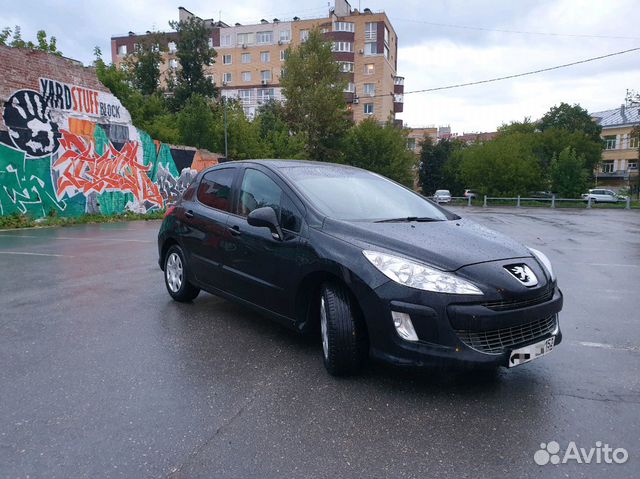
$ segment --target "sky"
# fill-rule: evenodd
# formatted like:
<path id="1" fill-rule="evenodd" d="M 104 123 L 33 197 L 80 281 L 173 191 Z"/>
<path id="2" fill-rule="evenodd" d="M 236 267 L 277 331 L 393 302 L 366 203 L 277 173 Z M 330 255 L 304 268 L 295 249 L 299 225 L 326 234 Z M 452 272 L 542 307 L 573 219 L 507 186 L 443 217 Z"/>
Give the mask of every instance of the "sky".
<path id="1" fill-rule="evenodd" d="M 607 2 L 582 0 L 428 0 L 352 0 L 352 7 L 386 12 L 399 37 L 398 74 L 405 77 L 405 92 L 483 80 L 545 68 L 629 49 L 640 46 L 637 16 L 637 0 L 611 0 Z M 500 125 L 530 117 L 534 121 L 559 102 L 576 103 L 592 112 L 619 107 L 623 103 L 627 89 L 640 90 L 640 50 L 606 59 L 525 77 L 436 92 L 405 94 L 404 113 L 397 115 L 410 127 L 450 125 L 454 133 L 493 131 Z M 183 6 L 202 18 L 220 18 L 227 23 L 257 23 L 261 18 L 286 20 L 296 16 L 307 18 L 327 16 L 327 0 L 246 0 L 216 3 L 205 0 L 102 0 L 0 0 L 0 27 L 21 25 L 24 39 L 35 39 L 36 30 L 42 29 L 57 37 L 58 47 L 64 55 L 89 64 L 93 59 L 93 46 L 101 47 L 106 60 L 110 60 L 110 37 L 130 31 L 169 30 L 168 21 L 177 19 L 179 6 Z"/>

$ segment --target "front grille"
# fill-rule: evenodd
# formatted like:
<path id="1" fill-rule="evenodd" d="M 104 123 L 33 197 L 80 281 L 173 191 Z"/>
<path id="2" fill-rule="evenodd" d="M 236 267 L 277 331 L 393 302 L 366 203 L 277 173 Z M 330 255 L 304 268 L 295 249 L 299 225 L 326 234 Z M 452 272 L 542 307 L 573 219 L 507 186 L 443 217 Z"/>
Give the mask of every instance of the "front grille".
<path id="1" fill-rule="evenodd" d="M 517 344 L 533 341 L 546 335 L 552 332 L 556 329 L 557 317 L 555 314 L 546 318 L 522 325 L 487 331 L 480 331 L 456 330 L 458 337 L 468 346 L 476 350 L 487 353 L 501 353 Z"/>
<path id="2" fill-rule="evenodd" d="M 495 311 L 502 311 L 522 308 L 543 303 L 552 299 L 554 294 L 554 289 L 550 288 L 541 295 L 534 298 L 522 300 L 524 299 L 502 300 L 480 303 L 484 306 Z"/>

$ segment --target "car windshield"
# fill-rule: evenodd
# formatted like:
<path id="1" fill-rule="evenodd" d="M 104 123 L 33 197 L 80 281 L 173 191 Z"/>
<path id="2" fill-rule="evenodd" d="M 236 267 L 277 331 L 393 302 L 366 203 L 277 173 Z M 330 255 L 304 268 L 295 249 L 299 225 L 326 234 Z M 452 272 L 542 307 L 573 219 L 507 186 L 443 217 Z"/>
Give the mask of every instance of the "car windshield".
<path id="1" fill-rule="evenodd" d="M 441 221 L 458 218 L 456 215 L 449 213 L 418 195 L 381 176 L 362 170 L 329 165 L 317 166 L 306 166 L 285 167 L 280 169 L 322 213 L 332 218 L 344 220 L 363 221 L 405 220 L 410 221 Z"/>
<path id="2" fill-rule="evenodd" d="M 437 195 L 448 195 L 450 194 L 449 190 L 438 190 L 434 193 Z"/>

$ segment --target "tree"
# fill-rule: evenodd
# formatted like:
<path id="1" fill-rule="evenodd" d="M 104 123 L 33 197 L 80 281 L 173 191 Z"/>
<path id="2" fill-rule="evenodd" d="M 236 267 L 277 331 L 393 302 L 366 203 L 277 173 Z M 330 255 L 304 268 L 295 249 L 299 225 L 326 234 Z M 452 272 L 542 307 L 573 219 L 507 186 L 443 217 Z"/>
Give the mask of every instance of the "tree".
<path id="1" fill-rule="evenodd" d="M 539 189 L 543 182 L 541 170 L 538 161 L 525 138 L 525 134 L 515 133 L 481 144 L 472 145 L 462 151 L 461 175 L 466 184 L 471 185 L 484 194 L 499 196 L 512 196 L 520 194 L 525 194 L 529 191 Z"/>
<path id="2" fill-rule="evenodd" d="M 162 62 L 162 45 L 165 39 L 165 35 L 159 32 L 155 32 L 139 43 L 136 51 L 128 55 L 125 60 L 127 70 L 130 74 L 134 87 L 138 89 L 143 95 L 151 95 L 160 92 L 160 76 L 161 78 L 160 65 Z"/>
<path id="3" fill-rule="evenodd" d="M 217 97 L 217 90 L 211 79 L 205 75 L 205 67 L 214 64 L 217 53 L 208 43 L 211 33 L 204 21 L 196 17 L 192 17 L 185 21 L 178 22 L 170 21 L 170 26 L 178 32 L 177 51 L 176 55 L 179 62 L 179 67 L 175 75 L 175 82 L 172 89 L 173 97 L 172 103 L 174 110 L 179 110 L 191 95 L 197 94 L 207 98 Z"/>
<path id="4" fill-rule="evenodd" d="M 210 104 L 205 97 L 198 94 L 193 94 L 187 100 L 183 108 L 177 115 L 177 120 L 180 142 L 183 144 L 215 151 L 215 117 Z"/>
<path id="5" fill-rule="evenodd" d="M 589 173 L 585 166 L 584 157 L 576 155 L 576 151 L 570 147 L 566 147 L 558 156 L 553 158 L 550 168 L 550 175 L 552 191 L 565 198 L 579 198 L 580 194 L 584 192 L 588 184 Z"/>
<path id="6" fill-rule="evenodd" d="M 27 48 L 53 54 L 57 56 L 62 56 L 62 54 L 57 48 L 57 44 L 56 37 L 52 36 L 48 41 L 46 32 L 43 30 L 39 30 L 36 35 L 37 43 L 30 41 L 23 41 L 21 33 L 21 27 L 16 25 L 13 30 L 9 27 L 5 27 L 0 33 L 0 45 L 18 48 Z M 11 41 L 8 40 L 11 36 Z"/>
<path id="7" fill-rule="evenodd" d="M 228 158 L 232 160 L 239 160 L 255 158 L 263 158 L 267 156 L 268 151 L 260 137 L 259 128 L 259 124 L 251 121 L 245 115 L 243 107 L 240 101 L 226 98 L 224 101 L 227 103 L 227 130 Z M 215 116 L 214 134 L 215 138 L 214 147 L 216 151 L 224 152 L 224 104 L 216 103 L 214 112 Z"/>
<path id="8" fill-rule="evenodd" d="M 426 137 L 421 143 L 421 150 L 419 168 L 419 175 L 423 194 L 429 196 L 433 195 L 436 190 L 444 188 L 452 189 L 453 187 L 449 182 L 454 179 L 457 184 L 459 182 L 456 168 L 451 165 L 447 166 L 452 159 L 454 152 L 462 149 L 462 143 L 457 140 L 442 139 L 435 143 L 430 137 Z"/>
<path id="9" fill-rule="evenodd" d="M 530 117 L 525 117 L 523 121 L 521 122 L 514 121 L 508 124 L 503 124 L 497 129 L 498 135 L 506 135 L 516 133 L 535 133 L 537 129 L 536 123 L 530 121 Z"/>
<path id="10" fill-rule="evenodd" d="M 636 138 L 637 152 L 638 150 L 637 159 L 638 165 L 640 165 L 640 125 L 636 125 L 632 130 L 629 135 L 630 138 Z M 639 200 L 640 198 L 640 174 L 636 174 L 636 180 L 635 185 L 629 185 L 633 188 L 630 188 L 630 193 L 632 193 L 634 189 Z"/>
<path id="11" fill-rule="evenodd" d="M 321 32 L 316 28 L 311 31 L 307 40 L 295 49 L 289 49 L 284 65 L 284 74 L 280 81 L 286 101 L 285 109 L 290 129 L 296 133 L 303 134 L 306 138 L 306 151 L 309 159 L 320 161 L 338 161 L 340 157 L 340 142 L 349 125 L 343 90 L 346 83 L 333 56 L 331 43 L 325 41 Z"/>
<path id="12" fill-rule="evenodd" d="M 286 116 L 284 107 L 281 102 L 274 100 L 270 100 L 261 105 L 253 122 L 256 123 L 260 138 L 264 144 L 266 151 L 265 155 L 272 158 L 295 159 L 305 159 L 305 142 L 302 134 L 295 134 L 291 132 L 286 121 Z"/>
<path id="13" fill-rule="evenodd" d="M 415 164 L 415 155 L 406 149 L 406 133 L 402 130 L 395 127 L 389 121 L 382 127 L 374 118 L 368 118 L 350 128 L 343 142 L 343 161 L 348 164 L 375 172 L 408 186 L 412 185 L 413 175 L 412 169 Z"/>
<path id="14" fill-rule="evenodd" d="M 601 126 L 596 123 L 591 117 L 588 112 L 577 104 L 572 106 L 563 102 L 558 106 L 554 106 L 539 120 L 538 125 L 539 129 L 543 132 L 551 128 L 562 129 L 572 133 L 576 132 L 580 132 L 584 134 L 593 141 L 600 142 Z"/>

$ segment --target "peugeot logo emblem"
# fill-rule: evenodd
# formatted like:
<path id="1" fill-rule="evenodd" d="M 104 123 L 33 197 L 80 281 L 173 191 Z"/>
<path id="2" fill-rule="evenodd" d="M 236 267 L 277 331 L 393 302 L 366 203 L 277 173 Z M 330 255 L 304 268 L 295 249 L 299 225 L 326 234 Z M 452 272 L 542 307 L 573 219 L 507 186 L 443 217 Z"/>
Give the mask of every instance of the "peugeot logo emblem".
<path id="1" fill-rule="evenodd" d="M 511 265 L 503 266 L 508 272 L 524 285 L 527 287 L 532 287 L 538 285 L 538 280 L 535 274 L 527 265 L 523 264 L 515 264 Z"/>

